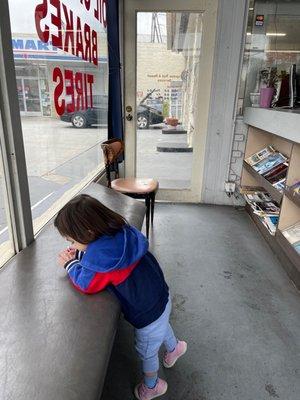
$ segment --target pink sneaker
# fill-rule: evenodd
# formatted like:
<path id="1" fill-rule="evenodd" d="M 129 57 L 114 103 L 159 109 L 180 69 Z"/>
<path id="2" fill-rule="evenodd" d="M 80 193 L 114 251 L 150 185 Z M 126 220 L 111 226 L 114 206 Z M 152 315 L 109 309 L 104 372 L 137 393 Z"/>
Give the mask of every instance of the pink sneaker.
<path id="1" fill-rule="evenodd" d="M 187 343 L 184 341 L 178 341 L 177 345 L 174 350 L 174 351 L 165 353 L 163 359 L 163 364 L 165 368 L 169 368 L 173 367 L 178 359 L 179 358 L 186 353 L 187 349 Z"/>
<path id="2" fill-rule="evenodd" d="M 150 400 L 163 395 L 166 393 L 168 387 L 167 382 L 159 378 L 158 379 L 155 387 L 151 389 L 147 387 L 144 383 L 141 383 L 136 386 L 134 391 L 135 397 L 139 400 Z"/>

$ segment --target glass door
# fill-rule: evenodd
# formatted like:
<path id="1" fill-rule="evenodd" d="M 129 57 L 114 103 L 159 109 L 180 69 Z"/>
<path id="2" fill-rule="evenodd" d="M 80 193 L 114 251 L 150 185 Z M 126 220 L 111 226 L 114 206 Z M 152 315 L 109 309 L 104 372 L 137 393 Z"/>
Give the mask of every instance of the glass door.
<path id="1" fill-rule="evenodd" d="M 18 97 L 20 112 L 22 116 L 37 116 L 41 115 L 41 103 L 39 82 L 37 78 L 27 78 L 19 77 L 16 79 L 17 85 Z"/>
<path id="2" fill-rule="evenodd" d="M 124 48 L 125 66 L 125 132 L 126 150 L 125 175 L 158 179 L 160 185 L 159 198 L 174 201 L 201 201 L 201 186 L 210 95 L 216 19 L 216 11 L 217 1 L 151 1 L 125 0 Z"/>
<path id="3" fill-rule="evenodd" d="M 38 114 L 41 115 L 41 101 L 40 96 L 39 83 L 38 79 L 32 78 L 24 78 L 23 81 L 23 86 L 25 101 L 25 110 L 27 115 L 34 115 Z"/>

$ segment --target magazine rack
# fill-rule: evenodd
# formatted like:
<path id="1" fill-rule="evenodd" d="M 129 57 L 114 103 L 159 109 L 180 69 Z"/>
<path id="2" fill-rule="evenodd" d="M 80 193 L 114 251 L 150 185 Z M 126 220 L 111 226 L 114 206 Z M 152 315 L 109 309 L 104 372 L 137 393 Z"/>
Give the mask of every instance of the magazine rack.
<path id="1" fill-rule="evenodd" d="M 282 193 L 278 190 L 267 180 L 248 164 L 244 161 L 243 166 L 241 183 L 241 187 L 261 187 L 272 196 L 272 198 L 280 204 L 280 209 L 279 222 L 274 236 L 270 234 L 268 230 L 257 215 L 253 213 L 252 208 L 247 205 L 246 208 L 254 222 L 282 263 L 286 271 L 296 286 L 300 289 L 300 256 L 295 249 L 282 233 L 287 228 L 300 221 L 300 199 L 289 188 L 295 181 L 300 180 L 300 113 L 289 111 L 280 111 L 272 109 L 262 109 L 246 108 L 245 112 L 244 121 L 248 126 L 248 135 L 245 152 L 245 159 L 269 145 L 273 145 L 275 149 L 290 159 L 287 175 L 286 188 Z"/>

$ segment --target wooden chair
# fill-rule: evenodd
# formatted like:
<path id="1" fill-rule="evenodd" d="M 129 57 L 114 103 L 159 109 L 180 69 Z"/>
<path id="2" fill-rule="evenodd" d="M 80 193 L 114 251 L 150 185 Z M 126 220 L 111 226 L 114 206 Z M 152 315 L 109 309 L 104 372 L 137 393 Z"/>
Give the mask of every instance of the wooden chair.
<path id="1" fill-rule="evenodd" d="M 119 171 L 118 158 L 124 153 L 124 142 L 119 139 L 111 139 L 102 143 L 101 147 L 103 151 L 106 172 L 107 186 L 119 192 L 134 198 L 141 199 L 145 199 L 146 211 L 146 236 L 149 237 L 150 215 L 151 217 L 151 224 L 153 224 L 155 202 L 155 198 L 159 185 L 157 181 L 153 179 L 133 178 L 119 178 Z M 111 172 L 115 172 L 116 179 L 111 180 Z"/>

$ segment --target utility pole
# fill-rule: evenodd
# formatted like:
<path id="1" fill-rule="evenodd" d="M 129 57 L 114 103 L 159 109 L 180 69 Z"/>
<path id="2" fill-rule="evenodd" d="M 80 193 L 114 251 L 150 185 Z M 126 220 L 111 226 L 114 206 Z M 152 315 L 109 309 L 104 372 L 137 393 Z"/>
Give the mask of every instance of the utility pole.
<path id="1" fill-rule="evenodd" d="M 156 38 L 158 43 L 162 43 L 162 38 L 160 25 L 158 17 L 158 13 L 153 12 L 152 15 L 151 35 L 151 43 L 155 43 L 156 40 Z"/>

